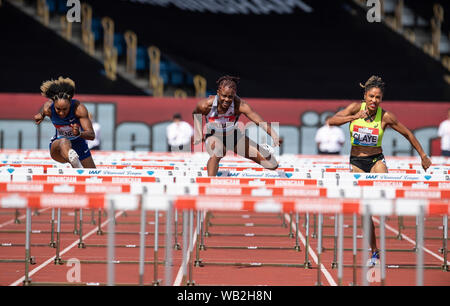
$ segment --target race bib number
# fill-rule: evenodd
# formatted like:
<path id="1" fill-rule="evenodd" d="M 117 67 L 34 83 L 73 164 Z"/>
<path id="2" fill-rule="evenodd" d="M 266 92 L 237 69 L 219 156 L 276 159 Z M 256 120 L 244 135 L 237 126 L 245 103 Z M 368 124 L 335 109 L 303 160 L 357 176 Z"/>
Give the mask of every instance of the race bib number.
<path id="1" fill-rule="evenodd" d="M 378 129 L 371 128 L 367 127 L 363 127 L 355 125 L 352 132 L 353 142 L 355 145 L 368 146 L 376 146 L 378 141 L 379 131 Z"/>
<path id="2" fill-rule="evenodd" d="M 63 126 L 58 126 L 56 127 L 58 132 L 58 136 L 69 137 L 74 137 L 75 135 L 73 134 L 71 126 L 65 125 Z"/>

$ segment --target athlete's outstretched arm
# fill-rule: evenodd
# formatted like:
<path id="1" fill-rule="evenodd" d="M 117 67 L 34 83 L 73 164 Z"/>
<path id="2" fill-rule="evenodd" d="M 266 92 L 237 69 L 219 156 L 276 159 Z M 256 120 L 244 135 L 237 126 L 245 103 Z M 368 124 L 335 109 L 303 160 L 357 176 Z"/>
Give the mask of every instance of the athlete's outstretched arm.
<path id="1" fill-rule="evenodd" d="M 193 141 L 194 145 L 201 143 L 204 139 L 202 131 L 202 121 L 203 117 L 206 113 L 207 108 L 208 104 L 208 99 L 201 99 L 197 104 L 192 113 L 193 117 L 194 127 L 194 137 Z"/>
<path id="2" fill-rule="evenodd" d="M 332 126 L 339 126 L 346 123 L 350 122 L 354 120 L 367 117 L 368 115 L 366 110 L 360 110 L 360 103 L 353 102 L 344 109 L 338 112 L 332 117 L 328 120 L 328 124 Z"/>
<path id="3" fill-rule="evenodd" d="M 86 139 L 87 140 L 94 140 L 95 138 L 95 133 L 92 124 L 91 120 L 89 118 L 89 114 L 86 108 L 83 104 L 80 103 L 77 107 L 75 111 L 75 116 L 79 118 L 82 129 L 83 127 L 83 132 L 79 129 L 78 125 L 74 124 L 72 125 L 72 129 L 74 133 L 74 135 L 78 135 L 82 138 Z"/>
<path id="4" fill-rule="evenodd" d="M 410 130 L 400 122 L 398 120 L 394 114 L 388 111 L 384 113 L 383 119 L 388 125 L 405 137 L 411 144 L 417 152 L 421 158 L 422 162 L 422 166 L 425 171 L 431 166 L 431 160 L 424 151 L 418 140 Z"/>
<path id="5" fill-rule="evenodd" d="M 267 134 L 271 136 L 273 140 L 274 146 L 278 146 L 282 143 L 282 139 L 280 139 L 276 132 L 271 128 L 271 125 L 264 121 L 261 116 L 252 109 L 249 104 L 248 104 L 243 100 L 242 100 L 237 97 L 240 100 L 239 105 L 239 112 L 245 114 L 247 118 L 256 124 L 264 129 Z"/>
<path id="6" fill-rule="evenodd" d="M 34 117 L 35 123 L 38 125 L 42 122 L 46 115 L 47 116 L 51 117 L 51 112 L 50 107 L 52 103 L 51 99 L 43 104 L 39 111 Z"/>

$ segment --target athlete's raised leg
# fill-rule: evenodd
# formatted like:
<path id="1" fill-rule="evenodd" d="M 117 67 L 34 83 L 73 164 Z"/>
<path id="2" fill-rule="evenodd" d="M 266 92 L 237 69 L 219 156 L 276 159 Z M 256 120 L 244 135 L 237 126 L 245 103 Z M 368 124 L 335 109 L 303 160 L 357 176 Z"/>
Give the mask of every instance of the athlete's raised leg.
<path id="1" fill-rule="evenodd" d="M 278 168 L 278 163 L 274 155 L 267 151 L 265 148 L 259 147 L 258 151 L 258 145 L 253 141 L 244 135 L 238 140 L 236 145 L 234 149 L 234 152 L 259 164 L 266 169 L 270 170 L 274 170 Z"/>
<path id="2" fill-rule="evenodd" d="M 207 163 L 207 170 L 208 176 L 216 176 L 218 171 L 219 165 L 219 163 L 223 156 L 225 156 L 226 152 L 226 148 L 224 147 L 223 143 L 218 137 L 214 136 L 211 136 L 206 139 L 205 146 L 207 151 L 210 156 L 210 157 Z"/>
<path id="3" fill-rule="evenodd" d="M 71 141 L 65 138 L 61 138 L 54 141 L 53 142 L 50 149 L 50 154 L 53 159 L 61 163 L 70 163 L 73 168 L 81 168 L 83 167 L 79 160 L 79 156 L 72 148 Z"/>

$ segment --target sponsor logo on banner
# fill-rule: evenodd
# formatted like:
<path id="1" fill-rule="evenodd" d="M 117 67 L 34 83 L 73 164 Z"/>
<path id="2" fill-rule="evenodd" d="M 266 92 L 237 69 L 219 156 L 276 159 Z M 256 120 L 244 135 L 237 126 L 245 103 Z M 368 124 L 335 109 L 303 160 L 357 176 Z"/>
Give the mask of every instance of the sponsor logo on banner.
<path id="1" fill-rule="evenodd" d="M 232 172 L 228 173 L 228 176 L 239 177 L 246 177 L 265 178 L 278 178 L 281 176 L 277 173 L 258 172 Z"/>
<path id="2" fill-rule="evenodd" d="M 48 176 L 47 178 L 47 182 L 76 182 L 77 180 L 77 178 L 73 176 Z"/>
<path id="3" fill-rule="evenodd" d="M 241 189 L 239 188 L 220 188 L 210 187 L 206 187 L 205 190 L 205 195 L 241 195 Z"/>
<path id="4" fill-rule="evenodd" d="M 306 183 L 302 180 L 275 180 L 275 185 L 278 186 L 290 186 L 294 185 L 299 186 L 304 186 L 305 184 Z"/>
<path id="5" fill-rule="evenodd" d="M 112 177 L 112 182 L 115 183 L 128 183 L 137 182 L 141 182 L 141 178 L 125 177 Z"/>
<path id="6" fill-rule="evenodd" d="M 40 198 L 42 208 L 43 207 L 61 207 L 59 208 L 68 207 L 87 207 L 89 202 L 88 197 L 84 196 L 70 196 L 70 197 L 63 195 L 65 196 L 54 195 L 48 196 L 43 194 Z"/>
<path id="7" fill-rule="evenodd" d="M 85 189 L 87 193 L 121 193 L 122 191 L 122 186 L 115 186 L 95 185 L 86 185 Z"/>
<path id="8" fill-rule="evenodd" d="M 6 189 L 9 192 L 17 192 L 21 191 L 26 192 L 41 192 L 44 190 L 44 186 L 42 184 L 36 185 L 38 184 L 7 184 Z"/>
<path id="9" fill-rule="evenodd" d="M 241 210 L 243 207 L 243 202 L 239 201 L 214 201 L 202 200 L 198 200 L 196 203 L 196 209 L 205 209 L 210 210 L 214 209 L 221 210 L 229 210 L 233 211 L 236 210 Z"/>
<path id="10" fill-rule="evenodd" d="M 0 199 L 0 206 L 4 208 L 27 207 L 26 206 L 28 202 L 28 201 L 26 198 L 18 196 L 18 195 L 15 194 L 1 198 Z"/>
<path id="11" fill-rule="evenodd" d="M 439 191 L 420 191 L 416 190 L 418 191 L 405 191 L 404 193 L 404 197 L 407 198 L 441 198 L 441 192 Z"/>
<path id="12" fill-rule="evenodd" d="M 316 189 L 312 190 L 305 190 L 297 189 L 285 188 L 287 189 L 283 189 L 283 195 L 286 196 L 319 196 L 320 194 L 320 190 Z"/>
<path id="13" fill-rule="evenodd" d="M 374 183 L 373 181 L 373 186 L 388 186 L 399 187 L 403 187 L 403 182 L 399 181 L 375 181 Z"/>
<path id="14" fill-rule="evenodd" d="M 220 184 L 225 185 L 229 184 L 234 185 L 240 185 L 240 180 L 234 179 L 211 179 L 211 184 Z"/>

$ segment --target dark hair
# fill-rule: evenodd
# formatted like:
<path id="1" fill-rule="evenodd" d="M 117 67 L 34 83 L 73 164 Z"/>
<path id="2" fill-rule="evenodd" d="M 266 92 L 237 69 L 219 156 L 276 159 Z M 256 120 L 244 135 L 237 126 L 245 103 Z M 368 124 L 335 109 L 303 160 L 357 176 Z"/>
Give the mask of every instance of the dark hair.
<path id="1" fill-rule="evenodd" d="M 173 119 L 181 119 L 182 117 L 180 113 L 176 113 L 173 115 Z"/>
<path id="2" fill-rule="evenodd" d="M 43 82 L 40 88 L 42 95 L 54 101 L 58 99 L 65 99 L 70 101 L 73 97 L 75 92 L 75 85 L 74 81 L 69 78 L 64 78 L 60 76 L 57 80 L 51 80 Z"/>
<path id="3" fill-rule="evenodd" d="M 365 83 L 364 85 L 360 83 L 359 85 L 366 90 L 364 91 L 366 92 L 372 88 L 379 88 L 383 94 L 385 90 L 385 83 L 380 76 L 372 75 Z"/>
<path id="4" fill-rule="evenodd" d="M 218 88 L 225 87 L 229 87 L 235 90 L 236 92 L 237 88 L 237 84 L 239 83 L 240 79 L 239 77 L 232 76 L 228 75 L 227 75 L 220 77 L 216 82 L 216 83 L 218 86 Z"/>

